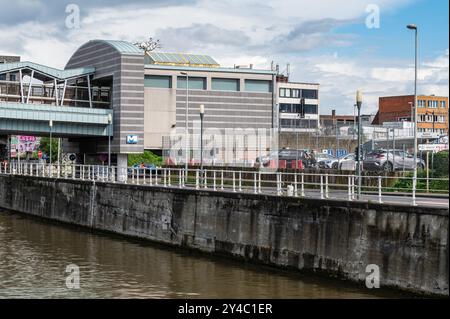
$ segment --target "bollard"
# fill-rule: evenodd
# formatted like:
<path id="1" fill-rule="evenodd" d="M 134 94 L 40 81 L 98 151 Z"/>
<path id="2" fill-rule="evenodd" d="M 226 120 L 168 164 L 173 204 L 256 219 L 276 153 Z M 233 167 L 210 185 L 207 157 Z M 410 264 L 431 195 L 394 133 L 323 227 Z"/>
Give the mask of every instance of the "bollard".
<path id="1" fill-rule="evenodd" d="M 294 196 L 294 186 L 292 185 L 288 185 L 287 187 L 286 194 L 287 192 L 287 196 L 291 197 Z"/>
<path id="2" fill-rule="evenodd" d="M 168 186 L 171 186 L 171 170 L 172 169 L 168 168 Z"/>
<path id="3" fill-rule="evenodd" d="M 146 185 L 146 169 L 144 166 L 143 171 L 144 171 L 143 174 L 143 184 Z"/>
<path id="4" fill-rule="evenodd" d="M 221 171 L 221 189 L 223 192 L 224 188 L 224 173 L 222 169 Z"/>
<path id="5" fill-rule="evenodd" d="M 208 171 L 204 170 L 203 177 L 204 188 L 207 189 L 207 172 Z"/>
<path id="6" fill-rule="evenodd" d="M 158 170 L 156 167 L 155 172 L 155 185 L 158 185 Z"/>
<path id="7" fill-rule="evenodd" d="M 379 203 L 383 203 L 382 200 L 382 181 L 381 176 L 378 176 L 378 201 Z"/>
<path id="8" fill-rule="evenodd" d="M 213 189 L 214 191 L 218 190 L 216 188 L 216 172 L 214 169 L 213 174 Z"/>
<path id="9" fill-rule="evenodd" d="M 320 198 L 323 199 L 324 199 L 323 184 L 323 175 L 320 175 Z"/>
<path id="10" fill-rule="evenodd" d="M 257 184 L 257 175 L 255 171 L 254 174 L 254 194 L 257 194 L 258 193 Z"/>
<path id="11" fill-rule="evenodd" d="M 179 188 L 182 188 L 182 171 L 183 170 L 179 169 L 178 174 Z"/>
<path id="12" fill-rule="evenodd" d="M 167 173 L 165 167 L 163 170 L 163 186 L 166 187 L 167 185 Z"/>
<path id="13" fill-rule="evenodd" d="M 327 198 L 328 200 L 329 196 L 329 189 L 328 178 L 328 174 L 326 174 L 325 177 L 325 198 Z"/>

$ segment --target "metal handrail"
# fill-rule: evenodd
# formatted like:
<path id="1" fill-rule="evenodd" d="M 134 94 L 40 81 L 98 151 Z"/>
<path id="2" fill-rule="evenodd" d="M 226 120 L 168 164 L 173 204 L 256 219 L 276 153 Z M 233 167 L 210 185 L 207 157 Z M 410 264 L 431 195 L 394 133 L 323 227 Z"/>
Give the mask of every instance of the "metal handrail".
<path id="1" fill-rule="evenodd" d="M 163 167 L 147 168 L 135 167 L 119 168 L 115 166 L 70 164 L 56 164 L 20 162 L 16 161 L 9 163 L 0 163 L 0 174 L 20 175 L 49 178 L 82 180 L 115 183 L 123 183 L 144 186 L 152 186 L 202 189 L 216 191 L 244 192 L 256 194 L 267 194 L 280 196 L 307 197 L 326 199 L 335 199 L 353 201 L 356 197 L 357 176 L 353 174 L 345 175 L 329 173 L 323 174 L 315 172 L 284 172 L 276 171 L 270 172 L 250 170 L 205 169 L 193 168 L 187 170 L 183 168 Z M 379 176 L 361 176 L 362 194 L 366 196 L 366 200 L 375 200 L 380 203 L 389 201 L 389 196 L 400 194 L 409 196 L 410 188 L 406 187 L 394 187 L 392 183 L 404 179 L 411 180 L 411 177 Z M 417 181 L 440 182 L 448 182 L 449 178 L 418 178 Z M 448 190 L 432 190 L 436 194 L 444 194 L 448 196 Z M 422 188 L 417 188 L 415 192 L 427 191 Z M 422 192 L 429 195 L 430 193 Z"/>

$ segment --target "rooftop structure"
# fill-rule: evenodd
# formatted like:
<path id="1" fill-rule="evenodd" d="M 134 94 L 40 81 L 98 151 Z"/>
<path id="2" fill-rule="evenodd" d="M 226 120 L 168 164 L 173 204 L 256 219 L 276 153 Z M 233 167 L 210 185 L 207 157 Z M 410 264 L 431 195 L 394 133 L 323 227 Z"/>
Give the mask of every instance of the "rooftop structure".
<path id="1" fill-rule="evenodd" d="M 214 59 L 207 55 L 198 55 L 190 54 L 174 53 L 152 52 L 147 52 L 145 59 L 145 63 L 150 64 L 170 66 L 178 66 L 201 67 L 221 67 Z"/>

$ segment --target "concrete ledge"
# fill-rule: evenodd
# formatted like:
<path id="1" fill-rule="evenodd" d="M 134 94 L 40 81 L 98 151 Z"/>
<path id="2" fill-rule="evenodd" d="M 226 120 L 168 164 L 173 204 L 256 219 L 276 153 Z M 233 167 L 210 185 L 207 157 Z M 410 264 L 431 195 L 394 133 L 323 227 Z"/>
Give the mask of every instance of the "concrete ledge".
<path id="1" fill-rule="evenodd" d="M 366 265 L 373 264 L 379 266 L 381 286 L 400 289 L 419 294 L 448 296 L 448 209 L 346 201 L 283 197 L 267 195 L 188 189 L 102 183 L 89 181 L 59 180 L 36 177 L 0 175 L 0 207 L 5 209 L 90 228 L 153 241 L 179 247 L 184 247 L 214 254 L 229 256 L 267 265 L 343 278 L 355 282 L 363 282 L 367 276 Z"/>

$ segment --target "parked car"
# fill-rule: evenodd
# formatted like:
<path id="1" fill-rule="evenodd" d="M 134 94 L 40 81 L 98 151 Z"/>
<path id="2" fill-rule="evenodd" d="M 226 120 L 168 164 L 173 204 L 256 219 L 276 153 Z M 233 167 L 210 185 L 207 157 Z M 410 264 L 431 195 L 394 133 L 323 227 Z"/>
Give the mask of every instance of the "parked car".
<path id="1" fill-rule="evenodd" d="M 338 163 L 338 167 L 340 170 L 344 170 L 351 171 L 356 170 L 356 157 L 354 153 L 349 153 L 351 154 L 346 155 L 339 159 Z"/>
<path id="2" fill-rule="evenodd" d="M 150 163 L 145 163 L 143 164 L 136 164 L 131 167 L 132 168 L 128 168 L 128 174 L 132 174 L 133 172 L 133 170 L 136 175 L 139 171 L 139 176 L 142 177 L 143 177 L 144 173 L 144 169 L 145 167 L 146 176 L 149 176 L 151 170 L 151 173 L 157 169 L 155 165 Z"/>
<path id="3" fill-rule="evenodd" d="M 334 166 L 337 164 L 338 160 L 338 159 L 331 155 L 321 153 L 323 154 L 320 154 L 316 155 L 316 158 L 318 165 L 319 168 L 331 169 L 332 168 L 337 168 L 337 166 Z"/>
<path id="4" fill-rule="evenodd" d="M 386 150 L 376 150 L 367 154 L 363 161 L 363 166 L 365 170 L 381 170 L 388 171 L 399 170 L 403 169 L 410 170 L 414 169 L 416 162 L 419 169 L 425 169 L 425 163 L 422 159 L 418 158 L 414 159 L 414 156 L 405 152 L 401 150 L 389 150 L 389 152 Z"/>
<path id="5" fill-rule="evenodd" d="M 292 163 L 297 160 L 302 160 L 303 166 L 305 168 L 310 168 L 316 166 L 316 161 L 313 154 L 306 150 L 299 150 L 284 149 L 277 151 L 271 152 L 268 156 L 257 157 L 255 162 L 255 166 L 258 167 L 262 166 L 267 167 L 269 166 L 271 161 L 286 161 L 286 168 L 293 168 Z"/>

